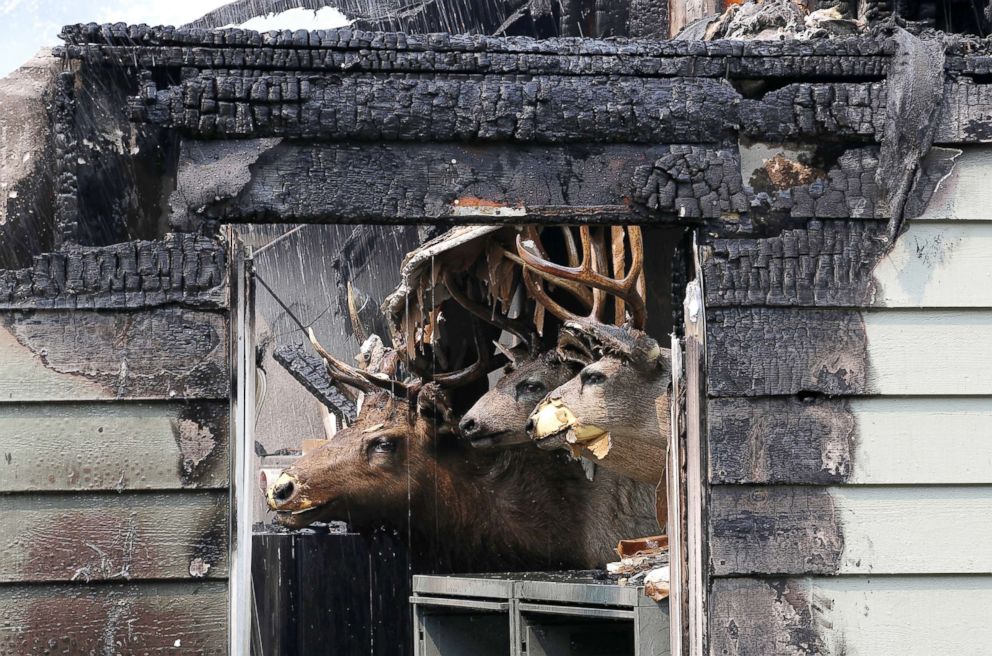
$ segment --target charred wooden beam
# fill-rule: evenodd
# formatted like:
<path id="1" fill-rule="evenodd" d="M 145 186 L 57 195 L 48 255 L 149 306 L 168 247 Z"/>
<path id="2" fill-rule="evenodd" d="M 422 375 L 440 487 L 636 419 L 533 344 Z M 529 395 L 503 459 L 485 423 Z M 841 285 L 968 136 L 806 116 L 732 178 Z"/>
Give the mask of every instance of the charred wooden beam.
<path id="1" fill-rule="evenodd" d="M 190 234 L 171 234 L 158 241 L 134 241 L 99 247 L 67 246 L 60 251 L 35 256 L 33 269 L 0 270 L 0 309 L 33 308 L 79 309 L 88 308 L 97 309 L 106 308 L 135 309 L 174 303 L 190 306 L 219 308 L 227 305 L 227 267 L 225 246 L 218 241 Z"/>
<path id="2" fill-rule="evenodd" d="M 675 41 L 658 48 L 627 44 L 624 48 L 611 47 L 608 41 L 601 47 L 577 49 L 573 42 L 563 42 L 558 52 L 538 48 L 488 47 L 489 43 L 481 44 L 479 50 L 424 51 L 416 49 L 284 48 L 267 46 L 223 47 L 204 45 L 67 45 L 60 52 L 74 59 L 82 59 L 96 66 L 136 65 L 145 70 L 179 69 L 270 71 L 295 70 L 334 73 L 346 72 L 527 74 L 602 75 L 664 77 L 707 77 L 751 80 L 756 79 L 796 78 L 813 81 L 819 78 L 883 79 L 888 65 L 888 57 L 880 53 L 861 55 L 838 48 L 835 54 L 810 48 L 803 54 L 792 48 L 766 48 L 760 51 L 745 42 L 733 48 L 714 42 L 695 44 Z"/>
<path id="3" fill-rule="evenodd" d="M 714 146 L 575 144 L 559 147 L 495 145 L 485 149 L 463 144 L 330 144 L 266 143 L 267 149 L 242 148 L 231 154 L 228 141 L 215 141 L 185 149 L 180 165 L 177 199 L 203 198 L 204 203 L 173 214 L 174 228 L 187 230 L 204 220 L 235 222 L 285 221 L 311 223 L 378 221 L 386 222 L 455 219 L 463 223 L 500 221 L 523 222 L 616 220 L 627 223 L 651 217 L 718 217 L 724 211 L 747 209 L 735 151 Z M 207 196 L 184 188 L 188 184 L 197 187 L 205 178 L 212 182 Z M 229 163 L 222 172 L 217 162 Z M 243 174 L 250 164 L 251 177 Z"/>
<path id="4" fill-rule="evenodd" d="M 348 423 L 353 423 L 358 415 L 355 404 L 342 394 L 328 374 L 323 360 L 301 344 L 277 347 L 273 353 L 273 358 L 335 415 Z"/>
<path id="5" fill-rule="evenodd" d="M 403 74 L 389 77 L 361 75 L 315 77 L 285 74 L 257 78 L 234 74 L 205 74 L 156 93 L 152 99 L 134 101 L 135 117 L 201 138 L 219 138 L 275 136 L 320 139 L 383 141 L 459 141 L 687 143 L 712 142 L 715 136 L 727 134 L 734 124 L 727 110 L 736 104 L 737 94 L 727 85 L 708 79 L 642 79 L 603 77 L 535 76 L 525 79 L 514 76 L 431 76 Z"/>
<path id="6" fill-rule="evenodd" d="M 881 221 L 810 221 L 803 227 L 786 229 L 773 237 L 756 238 L 715 238 L 705 250 L 703 265 L 706 282 L 706 301 L 708 308 L 747 305 L 790 306 L 827 306 L 854 307 L 868 304 L 872 293 L 872 270 L 888 248 L 887 228 Z"/>
<path id="7" fill-rule="evenodd" d="M 815 137 L 824 137 L 832 140 L 857 138 L 876 139 L 884 130 L 885 102 L 885 84 L 881 82 L 861 83 L 814 83 L 800 82 L 769 92 L 757 100 L 745 99 L 741 101 L 740 128 L 742 135 L 770 141 Z"/>

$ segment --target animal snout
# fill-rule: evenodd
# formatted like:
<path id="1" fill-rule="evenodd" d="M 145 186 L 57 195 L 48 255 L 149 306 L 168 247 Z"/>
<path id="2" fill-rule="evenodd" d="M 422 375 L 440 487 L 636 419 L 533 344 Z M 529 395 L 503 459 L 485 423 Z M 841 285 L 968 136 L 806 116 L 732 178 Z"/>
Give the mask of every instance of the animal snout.
<path id="1" fill-rule="evenodd" d="M 276 484 L 273 489 L 273 496 L 277 501 L 284 502 L 291 498 L 295 490 L 295 486 L 294 482 L 290 480 L 291 481 L 286 481 Z"/>
<path id="2" fill-rule="evenodd" d="M 267 497 L 268 505 L 273 509 L 278 509 L 292 499 L 296 493 L 297 489 L 297 485 L 295 479 L 284 472 L 269 488 L 267 492 Z"/>
<path id="3" fill-rule="evenodd" d="M 459 429 L 463 436 L 470 437 L 479 432 L 481 428 L 480 422 L 471 417 L 464 417 L 459 424 Z"/>
<path id="4" fill-rule="evenodd" d="M 536 428 L 536 424 L 535 420 L 532 415 L 528 420 L 526 424 L 525 429 L 528 434 L 533 434 Z"/>

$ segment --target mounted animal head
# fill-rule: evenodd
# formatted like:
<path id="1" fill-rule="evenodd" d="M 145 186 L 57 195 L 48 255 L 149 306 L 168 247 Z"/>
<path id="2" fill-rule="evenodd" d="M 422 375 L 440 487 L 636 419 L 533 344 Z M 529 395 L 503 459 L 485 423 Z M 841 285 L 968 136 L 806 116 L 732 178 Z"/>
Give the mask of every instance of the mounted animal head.
<path id="1" fill-rule="evenodd" d="M 529 434 L 541 448 L 559 448 L 563 446 L 581 444 L 596 451 L 592 443 L 606 435 L 615 441 L 662 443 L 669 434 L 668 411 L 671 382 L 671 353 L 641 331 L 602 325 L 597 322 L 569 321 L 561 331 L 575 339 L 587 339 L 597 356 L 573 378 L 548 394 L 531 415 L 527 428 Z"/>
<path id="2" fill-rule="evenodd" d="M 324 444 L 300 458 L 293 466 L 283 471 L 267 490 L 266 499 L 269 507 L 278 512 L 277 521 L 294 528 L 329 519 L 347 520 L 361 525 L 368 522 L 398 520 L 406 516 L 411 500 L 421 493 L 421 486 L 431 484 L 436 478 L 437 454 L 443 441 L 453 440 L 456 432 L 454 417 L 448 401 L 447 388 L 456 387 L 476 379 L 489 370 L 485 358 L 461 372 L 439 375 L 436 381 L 425 384 L 418 380 L 405 382 L 345 364 L 321 347 L 311 333 L 311 343 L 324 360 L 329 374 L 336 382 L 360 390 L 364 395 L 360 413 L 354 424 L 338 432 Z M 395 358 L 385 357 L 383 362 L 395 362 Z"/>
<path id="3" fill-rule="evenodd" d="M 552 350 L 530 358 L 521 353 L 506 369 L 503 377 L 469 409 L 459 424 L 460 433 L 474 447 L 501 447 L 531 442 L 526 430 L 527 421 L 535 407 L 549 392 L 575 376 L 583 365 L 575 360 L 561 358 L 557 352 Z"/>
<path id="4" fill-rule="evenodd" d="M 601 321 L 605 315 L 610 294 L 615 296 L 614 305 L 617 321 L 626 321 L 626 307 L 630 307 L 638 325 L 644 321 L 645 313 L 636 289 L 642 279 L 643 250 L 640 230 L 636 226 L 629 229 L 633 260 L 629 273 L 623 274 L 626 267 L 624 243 L 626 235 L 623 228 L 611 228 L 613 278 L 609 278 L 610 263 L 606 251 L 606 229 L 594 233 L 587 225 L 579 228 L 581 247 L 576 245 L 571 228 L 561 227 L 561 234 L 568 261 L 567 267 L 550 263 L 536 227 L 530 226 L 518 238 L 517 253 L 504 253 L 507 258 L 520 263 L 527 292 L 541 307 L 560 319 L 574 318 L 543 285 L 549 281 L 584 307 L 589 321 Z M 505 370 L 505 375 L 464 415 L 459 427 L 463 436 L 477 447 L 505 446 L 529 442 L 525 427 L 533 408 L 549 392 L 576 375 L 581 368 L 592 361 L 593 356 L 583 340 L 570 339 L 571 335 L 561 334 L 557 349 L 535 354 L 532 342 L 527 354 L 520 349 L 508 354 L 512 362 Z M 454 299 L 468 307 L 473 303 L 449 280 L 448 285 Z M 495 309 L 476 304 L 475 314 L 483 318 L 497 315 Z M 510 331 L 519 336 L 521 331 Z"/>
<path id="5" fill-rule="evenodd" d="M 283 471 L 267 491 L 266 499 L 269 507 L 277 512 L 277 522 L 292 528 L 303 527 L 315 521 L 344 520 L 359 526 L 384 521 L 400 521 L 407 515 L 410 504 L 434 478 L 438 445 L 444 437 L 438 429 L 437 417 L 420 410 L 412 410 L 409 402 L 384 391 L 366 394 L 359 417 L 354 424 L 340 431 L 324 444 L 303 456 L 291 467 Z"/>

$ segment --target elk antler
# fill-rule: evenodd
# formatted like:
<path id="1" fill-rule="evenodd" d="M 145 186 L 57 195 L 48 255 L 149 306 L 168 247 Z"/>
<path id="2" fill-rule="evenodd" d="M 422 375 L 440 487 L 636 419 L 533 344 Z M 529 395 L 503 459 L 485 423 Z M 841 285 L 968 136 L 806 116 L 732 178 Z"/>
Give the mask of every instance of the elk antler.
<path id="1" fill-rule="evenodd" d="M 527 275 L 531 270 L 556 283 L 562 281 L 587 286 L 604 294 L 595 295 L 589 319 L 599 319 L 606 293 L 617 297 L 618 317 L 623 309 L 619 302 L 624 302 L 629 309 L 634 329 L 642 329 L 646 321 L 646 309 L 641 280 L 643 271 L 643 240 L 640 226 L 631 226 L 627 228 L 632 256 L 631 266 L 624 276 L 622 270 L 615 270 L 615 278 L 601 272 L 606 269 L 605 246 L 601 240 L 594 241 L 589 227 L 584 225 L 580 227 L 581 251 L 581 260 L 577 266 L 563 266 L 552 262 L 543 256 L 537 229 L 527 229 L 525 240 L 518 234 L 516 245 L 518 254 L 525 266 L 525 283 L 532 296 L 562 321 L 580 318 L 557 303 L 545 292 L 540 282 Z M 622 253 L 617 252 L 618 233 L 614 232 L 614 269 L 623 269 L 615 263 L 622 259 Z"/>
<path id="2" fill-rule="evenodd" d="M 482 333 L 477 326 L 473 330 L 477 355 L 477 361 L 468 367 L 458 371 L 436 374 L 432 375 L 432 380 L 442 387 L 450 389 L 467 385 L 482 378 L 498 367 L 504 365 L 502 352 L 498 358 L 493 358 L 485 341 L 482 337 Z"/>
<path id="3" fill-rule="evenodd" d="M 311 343 L 316 352 L 324 359 L 330 376 L 342 383 L 349 385 L 367 393 L 371 393 L 374 387 L 388 390 L 397 396 L 407 396 L 411 388 L 408 384 L 392 379 L 378 376 L 370 372 L 353 367 L 337 359 L 319 344 L 312 329 L 308 327 L 308 335 Z"/>
<path id="4" fill-rule="evenodd" d="M 444 275 L 445 285 L 449 293 L 456 302 L 478 318 L 497 327 L 519 338 L 527 347 L 530 352 L 534 353 L 539 343 L 533 331 L 523 322 L 512 319 L 497 312 L 495 308 L 473 300 L 468 296 L 467 289 L 459 286 L 455 280 L 454 274 L 447 270 Z"/>

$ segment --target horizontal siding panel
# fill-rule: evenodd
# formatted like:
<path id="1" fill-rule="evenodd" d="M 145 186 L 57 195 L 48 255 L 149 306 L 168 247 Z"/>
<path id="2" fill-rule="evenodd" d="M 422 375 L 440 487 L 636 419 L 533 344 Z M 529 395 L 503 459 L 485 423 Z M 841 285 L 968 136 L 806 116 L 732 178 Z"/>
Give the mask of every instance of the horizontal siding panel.
<path id="1" fill-rule="evenodd" d="M 984 347 L 992 342 L 992 311 L 906 310 L 877 310 L 867 311 L 778 308 L 714 308 L 708 311 L 707 322 L 710 393 L 715 396 L 749 396 L 790 395 L 807 392 L 835 395 L 992 395 L 992 349 Z"/>
<path id="2" fill-rule="evenodd" d="M 834 399 L 815 398 L 806 400 L 791 398 L 713 399 L 707 407 L 710 483 L 885 484 L 963 484 L 992 482 L 992 401 L 988 398 L 911 397 Z"/>
<path id="3" fill-rule="evenodd" d="M 204 492 L 47 495 L 8 495 L 0 506 L 0 582 L 34 582 L 157 579 L 190 579 L 203 576 L 214 578 L 227 576 L 228 526 L 228 494 L 224 492 Z"/>
<path id="4" fill-rule="evenodd" d="M 912 220 L 915 222 L 933 220 L 992 221 L 992 188 L 989 184 L 989 173 L 992 169 L 992 149 L 988 146 L 964 146 L 949 175 L 940 182 L 922 215 Z"/>
<path id="5" fill-rule="evenodd" d="M 869 574 L 927 573 L 939 574 L 992 573 L 992 485 L 986 486 L 903 486 L 771 487 L 715 486 L 711 488 L 710 515 L 711 568 L 717 576 L 744 574 Z"/>
<path id="6" fill-rule="evenodd" d="M 793 579 L 718 579 L 713 581 L 708 600 L 709 653 L 715 656 L 808 656 L 812 654 L 829 654 L 851 656 L 986 656 L 992 641 L 992 624 L 989 620 L 989 609 L 992 605 L 992 577 L 988 576 L 879 576 Z"/>
<path id="7" fill-rule="evenodd" d="M 222 488 L 227 486 L 229 477 L 228 446 L 229 407 L 225 401 L 202 401 L 181 403 L 0 404 L 0 454 L 4 459 L 0 466 L 0 492 L 129 490 L 136 489 Z"/>
<path id="8" fill-rule="evenodd" d="M 894 307 L 992 307 L 992 223 L 938 222 L 917 222 L 913 221 L 907 232 L 901 235 L 890 252 L 880 259 L 873 272 L 874 288 L 871 304 L 875 306 Z"/>
<path id="9" fill-rule="evenodd" d="M 149 311 L 103 313 L 94 311 L 21 311 L 0 313 L 0 402 L 71 400 L 228 398 L 230 385 L 227 340 L 227 321 L 223 314 L 168 307 Z"/>
<path id="10" fill-rule="evenodd" d="M 91 585 L 0 586 L 0 653 L 21 656 L 31 654 L 199 654 L 222 655 L 227 653 L 227 589 L 224 581 L 189 583 L 146 583 Z"/>
<path id="11" fill-rule="evenodd" d="M 775 235 L 751 238 L 715 238 L 703 250 L 703 273 L 706 283 L 707 307 L 761 306 L 808 307 L 928 307 L 933 308 L 992 307 L 992 222 L 912 222 L 890 249 L 885 221 L 811 221 L 806 227 L 785 229 Z"/>

